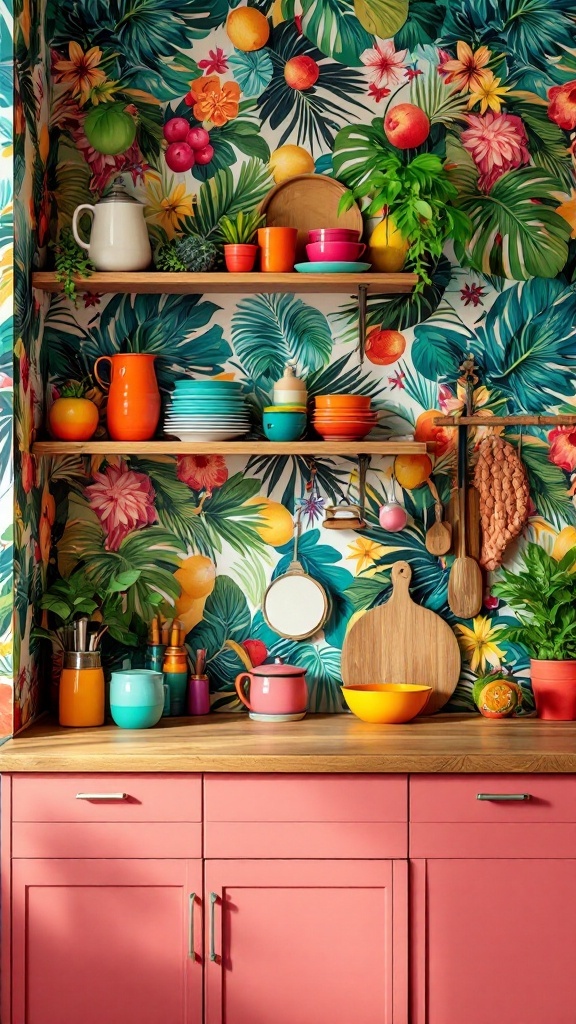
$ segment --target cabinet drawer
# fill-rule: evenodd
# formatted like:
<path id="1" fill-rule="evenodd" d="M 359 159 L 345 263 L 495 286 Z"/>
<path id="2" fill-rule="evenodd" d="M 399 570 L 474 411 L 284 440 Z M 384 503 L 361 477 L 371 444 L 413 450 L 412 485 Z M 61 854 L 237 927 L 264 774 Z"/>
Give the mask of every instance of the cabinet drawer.
<path id="1" fill-rule="evenodd" d="M 200 775 L 154 774 L 91 774 L 68 775 L 39 774 L 31 775 L 14 775 L 12 785 L 13 822 L 200 822 L 202 817 L 202 791 Z M 78 798 L 79 793 L 89 798 Z"/>
<path id="2" fill-rule="evenodd" d="M 468 775 L 463 777 L 429 776 L 412 777 L 410 784 L 410 858 L 576 858 L 576 779 L 569 776 L 552 777 L 548 775 Z"/>
<path id="3" fill-rule="evenodd" d="M 204 801 L 205 814 L 204 847 L 206 857 L 263 858 L 401 858 L 407 856 L 407 776 L 401 776 L 251 775 L 218 775 L 205 778 Z"/>
<path id="4" fill-rule="evenodd" d="M 64 859 L 68 858 L 127 859 L 193 859 L 202 857 L 202 827 L 200 822 L 172 822 L 167 824 L 154 822 L 20 822 L 13 822 L 12 835 L 12 856 L 17 859 Z"/>

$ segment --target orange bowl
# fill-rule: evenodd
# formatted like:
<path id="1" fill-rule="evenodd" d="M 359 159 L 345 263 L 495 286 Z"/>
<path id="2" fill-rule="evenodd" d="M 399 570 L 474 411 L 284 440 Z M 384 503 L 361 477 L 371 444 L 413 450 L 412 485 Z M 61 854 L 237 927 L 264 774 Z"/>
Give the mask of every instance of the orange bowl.
<path id="1" fill-rule="evenodd" d="M 324 410 L 357 411 L 364 410 L 369 411 L 371 403 L 371 397 L 351 394 L 323 395 L 316 396 L 315 400 L 316 408 Z"/>
<path id="2" fill-rule="evenodd" d="M 376 412 L 355 412 L 345 413 L 337 411 L 335 412 L 328 412 L 320 410 L 313 415 L 314 420 L 333 422 L 372 422 L 377 421 L 378 417 Z"/>
<path id="3" fill-rule="evenodd" d="M 362 439 L 371 431 L 373 424 L 368 423 L 344 424 L 336 422 L 334 423 L 323 423 L 319 424 L 315 422 L 314 427 L 318 434 L 325 439 L 330 438 L 345 440 L 351 440 Z"/>

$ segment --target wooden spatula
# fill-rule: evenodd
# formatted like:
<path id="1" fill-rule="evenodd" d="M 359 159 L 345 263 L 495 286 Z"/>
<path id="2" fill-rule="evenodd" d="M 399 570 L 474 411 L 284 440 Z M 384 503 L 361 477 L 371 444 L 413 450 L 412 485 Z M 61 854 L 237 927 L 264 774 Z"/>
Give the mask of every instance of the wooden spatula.
<path id="1" fill-rule="evenodd" d="M 440 500 L 436 486 L 430 477 L 427 482 L 431 492 L 435 500 L 435 523 L 427 530 L 425 541 L 426 549 L 432 554 L 436 556 L 442 556 L 450 551 L 452 539 L 452 528 L 451 524 L 443 520 L 443 506 Z"/>
<path id="2" fill-rule="evenodd" d="M 448 603 L 451 610 L 457 617 L 467 619 L 472 618 L 480 612 L 482 605 L 483 588 L 481 571 L 477 562 L 467 555 L 466 539 L 467 431 L 466 426 L 458 426 L 458 482 L 459 514 L 457 556 L 451 568 L 448 590 Z"/>

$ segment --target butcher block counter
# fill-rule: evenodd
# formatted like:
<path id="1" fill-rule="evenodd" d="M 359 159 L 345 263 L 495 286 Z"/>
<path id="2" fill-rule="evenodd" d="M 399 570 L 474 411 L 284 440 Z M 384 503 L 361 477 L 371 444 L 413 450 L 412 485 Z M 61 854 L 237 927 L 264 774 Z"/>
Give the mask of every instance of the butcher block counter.
<path id="1" fill-rule="evenodd" d="M 533 718 L 490 721 L 476 715 L 446 714 L 416 720 L 410 724 L 389 726 L 366 724 L 347 714 L 309 715 L 303 721 L 273 725 L 253 722 L 244 714 L 216 714 L 202 718 L 163 719 L 156 728 L 137 731 L 122 730 L 112 725 L 99 728 L 66 729 L 44 719 L 0 747 L 0 772 L 188 772 L 375 773 L 470 773 L 491 772 L 514 773 L 576 773 L 576 722 L 550 723 Z"/>

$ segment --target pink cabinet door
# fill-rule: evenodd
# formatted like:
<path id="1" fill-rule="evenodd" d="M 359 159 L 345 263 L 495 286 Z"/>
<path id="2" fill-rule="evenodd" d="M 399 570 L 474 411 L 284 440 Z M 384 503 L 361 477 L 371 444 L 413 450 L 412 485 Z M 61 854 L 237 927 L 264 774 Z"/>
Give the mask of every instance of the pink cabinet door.
<path id="1" fill-rule="evenodd" d="M 411 910 L 413 969 L 413 1024 L 545 1024 L 573 1024 L 576 1020 L 576 927 L 576 861 L 567 859 L 487 859 L 412 861 L 411 866 Z"/>
<path id="2" fill-rule="evenodd" d="M 351 1020 L 369 1024 L 407 1024 L 407 863 L 391 861 L 266 861 L 231 861 L 209 860 L 205 862 L 206 1024 L 350 1024 Z"/>
<path id="3" fill-rule="evenodd" d="M 202 1024 L 202 970 L 201 861 L 156 860 L 50 860 L 14 860 L 13 865 L 13 940 L 12 971 L 13 983 L 12 1024 Z"/>

